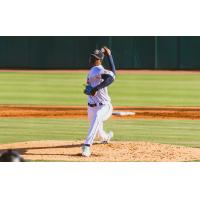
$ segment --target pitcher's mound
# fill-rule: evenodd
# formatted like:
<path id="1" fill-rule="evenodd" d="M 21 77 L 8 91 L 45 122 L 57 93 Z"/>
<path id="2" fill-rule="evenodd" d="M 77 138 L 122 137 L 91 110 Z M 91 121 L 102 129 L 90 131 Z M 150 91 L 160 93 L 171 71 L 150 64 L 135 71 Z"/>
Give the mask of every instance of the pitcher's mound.
<path id="1" fill-rule="evenodd" d="M 173 145 L 161 144 L 146 142 L 112 142 L 109 144 L 103 144 L 95 143 L 92 147 L 92 157 L 86 158 L 81 156 L 81 149 L 82 141 L 33 141 L 29 142 L 22 142 L 10 144 L 4 144 L 0 145 L 0 154 L 7 149 L 14 149 L 18 151 L 25 159 L 34 161 L 38 160 L 43 161 L 47 160 L 48 161 L 187 161 L 200 160 L 200 149 L 196 148 L 192 148 Z"/>

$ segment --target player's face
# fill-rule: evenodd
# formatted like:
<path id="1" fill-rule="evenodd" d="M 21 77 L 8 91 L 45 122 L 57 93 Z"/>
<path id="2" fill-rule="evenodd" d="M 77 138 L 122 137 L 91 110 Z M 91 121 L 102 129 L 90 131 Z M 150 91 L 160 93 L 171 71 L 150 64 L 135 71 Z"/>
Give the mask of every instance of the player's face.
<path id="1" fill-rule="evenodd" d="M 101 60 L 94 58 L 96 57 L 90 56 L 89 61 L 89 65 L 92 66 L 101 65 Z"/>

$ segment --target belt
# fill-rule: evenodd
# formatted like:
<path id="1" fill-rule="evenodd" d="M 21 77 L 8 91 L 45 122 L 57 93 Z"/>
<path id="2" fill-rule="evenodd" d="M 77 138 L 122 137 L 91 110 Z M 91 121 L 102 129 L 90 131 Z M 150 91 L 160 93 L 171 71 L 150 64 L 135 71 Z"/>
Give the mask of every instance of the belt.
<path id="1" fill-rule="evenodd" d="M 97 103 L 93 104 L 88 103 L 88 106 L 93 107 L 104 105 L 105 104 L 101 103 L 95 104 Z"/>

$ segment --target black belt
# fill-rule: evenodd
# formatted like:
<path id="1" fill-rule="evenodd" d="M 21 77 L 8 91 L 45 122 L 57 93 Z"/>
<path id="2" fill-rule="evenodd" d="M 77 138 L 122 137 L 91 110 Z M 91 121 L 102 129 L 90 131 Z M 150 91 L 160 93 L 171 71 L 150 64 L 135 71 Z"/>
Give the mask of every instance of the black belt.
<path id="1" fill-rule="evenodd" d="M 96 107 L 97 105 L 102 106 L 100 105 L 105 105 L 101 103 L 95 104 L 97 103 L 93 104 L 88 103 L 88 106 L 92 107 Z"/>

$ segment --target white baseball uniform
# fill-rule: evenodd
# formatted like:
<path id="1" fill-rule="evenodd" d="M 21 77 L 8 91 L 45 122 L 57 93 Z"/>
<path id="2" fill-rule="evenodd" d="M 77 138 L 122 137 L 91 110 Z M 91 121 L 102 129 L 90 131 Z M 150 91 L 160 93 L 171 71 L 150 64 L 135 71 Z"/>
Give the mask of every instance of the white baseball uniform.
<path id="1" fill-rule="evenodd" d="M 89 144 L 89 145 L 93 144 L 93 142 L 97 134 L 98 134 L 100 138 L 104 141 L 108 139 L 108 135 L 107 134 L 103 129 L 103 122 L 109 118 L 112 114 L 113 107 L 112 106 L 111 102 L 111 98 L 109 97 L 107 87 L 98 90 L 94 96 L 88 96 L 88 103 L 93 105 L 96 104 L 96 106 L 92 107 L 88 106 L 88 119 L 90 123 L 90 127 L 88 131 L 88 134 L 85 140 L 85 144 Z M 87 84 L 89 84 L 93 87 L 94 87 L 100 84 L 103 80 L 101 77 L 102 74 L 108 74 L 115 78 L 115 76 L 113 72 L 105 69 L 102 65 L 98 65 L 100 66 L 95 66 L 91 68 L 87 77 Z"/>

